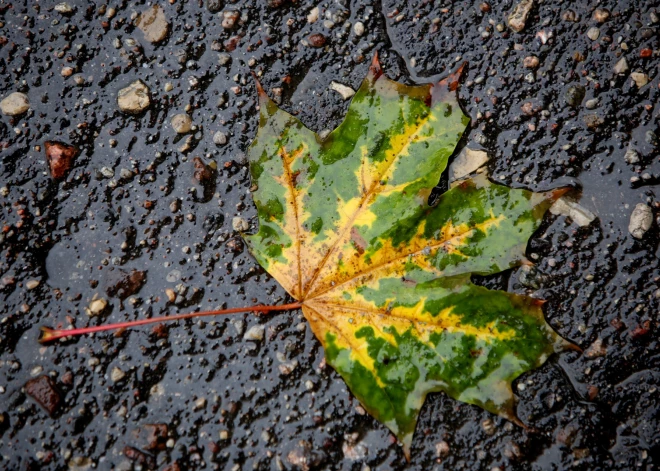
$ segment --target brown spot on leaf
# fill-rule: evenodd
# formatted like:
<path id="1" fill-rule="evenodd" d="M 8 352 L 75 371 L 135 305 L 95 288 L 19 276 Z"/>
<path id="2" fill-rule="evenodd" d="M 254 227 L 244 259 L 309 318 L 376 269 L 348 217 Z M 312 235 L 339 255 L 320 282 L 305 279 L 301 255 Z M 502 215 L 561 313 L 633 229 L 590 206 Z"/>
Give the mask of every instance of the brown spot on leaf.
<path id="1" fill-rule="evenodd" d="M 366 246 L 367 248 L 367 243 L 363 237 L 359 233 L 356 227 L 352 227 L 350 233 L 351 237 L 351 241 L 354 247 L 360 255 L 364 253 Z"/>

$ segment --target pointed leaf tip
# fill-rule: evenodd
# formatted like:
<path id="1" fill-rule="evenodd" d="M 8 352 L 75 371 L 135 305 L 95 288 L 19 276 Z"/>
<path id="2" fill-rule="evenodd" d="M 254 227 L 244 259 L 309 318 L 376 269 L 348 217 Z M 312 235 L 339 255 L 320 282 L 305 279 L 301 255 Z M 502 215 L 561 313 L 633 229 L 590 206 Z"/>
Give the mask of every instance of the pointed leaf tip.
<path id="1" fill-rule="evenodd" d="M 572 188 L 568 187 L 563 187 L 547 192 L 547 197 L 554 202 L 564 195 L 569 192 Z"/>
<path id="2" fill-rule="evenodd" d="M 270 99 L 269 98 L 262 86 L 259 80 L 254 72 L 250 72 L 255 82 L 255 84 L 257 91 L 260 103 L 261 103 Z"/>
<path id="3" fill-rule="evenodd" d="M 449 74 L 447 77 L 432 85 L 431 90 L 432 103 L 437 103 L 446 100 L 451 97 L 454 101 L 456 99 L 451 95 L 458 90 L 463 73 L 467 65 L 467 62 L 463 62 L 455 72 Z"/>

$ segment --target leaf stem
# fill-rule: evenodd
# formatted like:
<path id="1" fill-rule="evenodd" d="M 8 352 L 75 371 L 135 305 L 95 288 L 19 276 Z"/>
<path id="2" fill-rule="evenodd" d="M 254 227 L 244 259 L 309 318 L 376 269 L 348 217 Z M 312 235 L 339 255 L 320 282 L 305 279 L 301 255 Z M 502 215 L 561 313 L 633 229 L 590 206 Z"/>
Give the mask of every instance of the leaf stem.
<path id="1" fill-rule="evenodd" d="M 262 312 L 270 312 L 297 309 L 303 305 L 299 302 L 273 306 L 254 306 L 205 311 L 157 317 L 97 326 L 69 329 L 53 329 L 46 327 L 41 327 L 42 334 L 39 340 L 42 344 L 51 342 L 58 339 L 63 338 L 83 335 L 97 332 L 120 329 L 139 326 L 148 324 L 180 320 L 200 317 L 231 314 L 251 311 Z"/>

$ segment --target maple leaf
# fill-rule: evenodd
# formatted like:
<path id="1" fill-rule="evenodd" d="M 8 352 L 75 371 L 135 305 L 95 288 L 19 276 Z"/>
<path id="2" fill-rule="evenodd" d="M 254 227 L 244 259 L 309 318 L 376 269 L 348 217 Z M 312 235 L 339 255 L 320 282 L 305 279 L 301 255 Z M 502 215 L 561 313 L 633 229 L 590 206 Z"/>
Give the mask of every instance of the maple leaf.
<path id="1" fill-rule="evenodd" d="M 462 402 L 474 404 L 525 427 L 516 416 L 511 382 L 523 373 L 541 365 L 554 352 L 577 347 L 557 335 L 544 319 L 541 300 L 476 286 L 470 282 L 471 274 L 491 275 L 521 264 L 528 238 L 536 231 L 546 210 L 564 191 L 537 193 L 490 183 L 484 175 L 462 182 L 441 196 L 435 208 L 426 202 L 469 122 L 455 98 L 460 71 L 435 85 L 408 86 L 386 79 L 375 56 L 368 74 L 353 99 L 343 122 L 323 139 L 270 100 L 259 84 L 260 128 L 248 151 L 252 178 L 257 187 L 254 196 L 260 226 L 257 234 L 244 236 L 253 256 L 298 302 L 281 305 L 241 307 L 173 315 L 70 329 L 42 328 L 42 344 L 76 336 L 155 323 L 249 311 L 270 312 L 301 308 L 325 350 L 327 362 L 334 367 L 366 410 L 398 436 L 408 460 L 418 415 L 428 393 L 440 391 Z"/>
<path id="2" fill-rule="evenodd" d="M 324 347 L 327 362 L 335 368 L 367 411 L 397 435 L 408 458 L 419 411 L 428 392 L 442 391 L 454 399 L 476 405 L 522 425 L 516 417 L 511 382 L 522 373 L 541 365 L 551 353 L 572 347 L 545 322 L 539 300 L 473 285 L 470 274 L 488 275 L 506 270 L 524 261 L 524 249 L 546 210 L 561 192 L 541 194 L 494 184 L 482 176 L 464 182 L 442 195 L 434 208 L 426 202 L 469 122 L 457 102 L 458 73 L 433 85 L 407 86 L 387 79 L 375 57 L 341 124 L 324 139 L 305 127 L 298 119 L 278 108 L 259 85 L 260 127 L 248 153 L 259 222 L 257 234 L 243 236 L 256 260 L 298 301 L 315 334 Z"/>

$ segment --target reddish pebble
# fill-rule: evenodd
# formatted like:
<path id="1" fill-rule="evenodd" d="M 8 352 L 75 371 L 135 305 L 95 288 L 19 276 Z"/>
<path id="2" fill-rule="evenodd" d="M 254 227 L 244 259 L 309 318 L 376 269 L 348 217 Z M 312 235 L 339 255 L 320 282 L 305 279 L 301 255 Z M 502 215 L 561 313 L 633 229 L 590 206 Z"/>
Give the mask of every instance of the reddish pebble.
<path id="1" fill-rule="evenodd" d="M 634 339 L 638 339 L 646 337 L 649 334 L 650 330 L 650 322 L 651 321 L 647 320 L 642 323 L 642 324 L 637 326 L 631 333 L 631 337 Z"/>
<path id="2" fill-rule="evenodd" d="M 309 36 L 308 40 L 309 44 L 313 47 L 321 47 L 325 45 L 326 43 L 326 38 L 323 34 L 317 33 Z"/>
<path id="3" fill-rule="evenodd" d="M 193 160 L 193 164 L 194 168 L 193 173 L 194 179 L 200 182 L 210 181 L 213 177 L 213 171 L 203 162 L 201 158 L 195 157 Z"/>
<path id="4" fill-rule="evenodd" d="M 47 141 L 45 144 L 45 151 L 47 160 L 49 164 L 51 175 L 54 179 L 63 179 L 73 167 L 74 158 L 78 155 L 78 149 L 74 146 L 55 141 Z"/>
<path id="5" fill-rule="evenodd" d="M 25 385 L 25 391 L 30 396 L 46 410 L 51 416 L 55 414 L 62 401 L 62 397 L 58 389 L 52 381 L 47 375 L 43 375 L 30 380 Z"/>
<path id="6" fill-rule="evenodd" d="M 648 58 L 652 57 L 653 52 L 651 49 L 645 48 L 640 51 L 640 57 L 643 58 Z"/>

